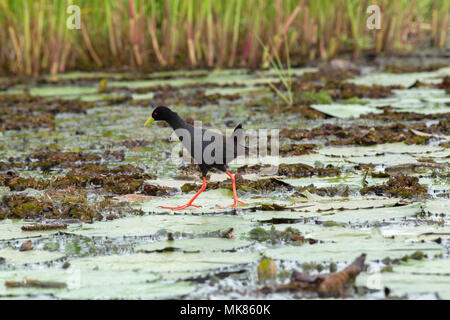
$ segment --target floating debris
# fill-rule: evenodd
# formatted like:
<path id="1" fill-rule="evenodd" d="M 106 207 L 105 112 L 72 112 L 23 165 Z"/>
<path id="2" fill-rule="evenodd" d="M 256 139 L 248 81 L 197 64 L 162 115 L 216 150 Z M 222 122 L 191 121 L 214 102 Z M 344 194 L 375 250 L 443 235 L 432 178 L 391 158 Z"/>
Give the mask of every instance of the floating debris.
<path id="1" fill-rule="evenodd" d="M 67 224 L 59 223 L 53 223 L 49 224 L 35 224 L 23 226 L 21 228 L 22 231 L 45 231 L 52 230 L 67 229 Z"/>
<path id="2" fill-rule="evenodd" d="M 31 240 L 30 240 L 23 242 L 20 247 L 19 250 L 20 251 L 28 251 L 33 250 Z"/>
<path id="3" fill-rule="evenodd" d="M 429 198 L 428 192 L 427 188 L 419 184 L 419 178 L 409 176 L 399 173 L 394 176 L 391 176 L 387 182 L 382 184 L 383 185 L 365 187 L 360 190 L 361 194 L 364 195 L 369 193 L 373 193 L 377 195 L 384 195 L 393 197 L 408 198 L 415 198 L 424 199 Z"/>
<path id="4" fill-rule="evenodd" d="M 316 294 L 320 297 L 342 297 L 346 295 L 348 291 L 354 283 L 357 276 L 363 271 L 366 254 L 363 253 L 344 269 L 338 272 L 331 273 L 327 275 L 321 275 L 313 276 L 294 270 L 291 276 L 291 280 L 289 284 L 283 284 L 273 287 L 265 287 L 260 291 L 265 293 L 290 291 L 291 292 L 312 293 Z"/>
<path id="5" fill-rule="evenodd" d="M 5 282 L 5 286 L 9 288 L 56 288 L 58 289 L 67 287 L 67 284 L 63 282 L 59 282 L 43 281 L 29 279 L 25 279 L 22 281 L 7 281 Z"/>

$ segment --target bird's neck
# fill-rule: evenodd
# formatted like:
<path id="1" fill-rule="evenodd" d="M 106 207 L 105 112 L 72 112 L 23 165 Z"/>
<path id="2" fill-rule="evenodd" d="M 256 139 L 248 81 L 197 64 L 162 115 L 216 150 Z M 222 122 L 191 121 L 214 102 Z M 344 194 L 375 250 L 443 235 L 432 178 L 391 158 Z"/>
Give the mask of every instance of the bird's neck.
<path id="1" fill-rule="evenodd" d="M 167 121 L 174 131 L 180 128 L 185 128 L 189 126 L 177 113 L 174 113 L 174 116 L 172 117 L 168 120 Z"/>

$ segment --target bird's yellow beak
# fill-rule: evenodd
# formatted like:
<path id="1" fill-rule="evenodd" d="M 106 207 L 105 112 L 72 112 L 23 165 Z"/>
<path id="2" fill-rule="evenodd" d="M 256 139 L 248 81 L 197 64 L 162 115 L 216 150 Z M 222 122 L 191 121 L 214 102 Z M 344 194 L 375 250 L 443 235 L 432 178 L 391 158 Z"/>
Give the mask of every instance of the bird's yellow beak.
<path id="1" fill-rule="evenodd" d="M 151 115 L 145 123 L 144 126 L 146 126 L 153 122 L 154 120 L 154 119 Z"/>

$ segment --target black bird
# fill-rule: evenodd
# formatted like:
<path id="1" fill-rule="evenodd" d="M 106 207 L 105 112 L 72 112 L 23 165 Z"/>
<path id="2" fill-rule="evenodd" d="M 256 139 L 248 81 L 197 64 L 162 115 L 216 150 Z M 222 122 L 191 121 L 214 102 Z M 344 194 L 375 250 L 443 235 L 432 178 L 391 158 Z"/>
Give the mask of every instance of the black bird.
<path id="1" fill-rule="evenodd" d="M 207 172 L 213 168 L 216 168 L 224 172 L 231 178 L 233 190 L 234 203 L 229 206 L 237 207 L 239 203 L 246 205 L 245 203 L 237 199 L 236 185 L 234 175 L 229 172 L 227 168 L 227 164 L 240 155 L 246 154 L 247 148 L 239 144 L 243 137 L 243 130 L 240 123 L 229 137 L 225 137 L 219 133 L 192 126 L 184 121 L 177 113 L 164 106 L 159 106 L 154 110 L 152 114 L 146 122 L 144 126 L 146 126 L 154 121 L 165 121 L 171 126 L 184 146 L 189 152 L 199 166 L 202 174 L 203 184 L 201 188 L 186 205 L 175 207 L 162 207 L 174 210 L 180 210 L 192 206 L 199 207 L 191 203 L 206 189 L 206 178 Z"/>

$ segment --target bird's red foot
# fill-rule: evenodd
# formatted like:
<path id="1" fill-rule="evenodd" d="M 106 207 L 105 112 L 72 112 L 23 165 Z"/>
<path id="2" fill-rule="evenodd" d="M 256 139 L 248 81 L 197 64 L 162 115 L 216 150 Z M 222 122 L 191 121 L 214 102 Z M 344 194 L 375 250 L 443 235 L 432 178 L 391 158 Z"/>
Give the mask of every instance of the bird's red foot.
<path id="1" fill-rule="evenodd" d="M 248 205 L 244 202 L 236 199 L 234 203 L 230 205 L 223 207 L 218 207 L 219 209 L 223 209 L 233 207 L 231 208 L 236 208 L 240 205 L 238 204 Z"/>
<path id="2" fill-rule="evenodd" d="M 207 178 L 203 177 L 203 184 L 201 188 L 193 197 L 187 204 L 176 207 L 172 207 L 162 206 L 162 208 L 174 210 L 181 210 L 192 206 L 193 207 L 199 208 L 199 206 L 197 205 L 192 204 L 192 203 L 198 196 L 201 193 L 205 190 L 206 186 L 206 179 Z"/>
<path id="3" fill-rule="evenodd" d="M 240 205 L 238 204 L 248 205 L 244 202 L 236 199 L 234 203 L 228 206 L 229 207 L 237 207 Z"/>
<path id="4" fill-rule="evenodd" d="M 162 208 L 174 210 L 181 210 L 187 208 L 191 206 L 194 207 L 199 208 L 199 206 L 198 205 L 190 204 L 189 203 L 187 204 L 176 207 L 172 207 L 162 206 Z"/>

